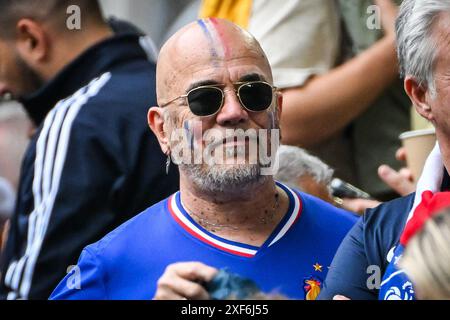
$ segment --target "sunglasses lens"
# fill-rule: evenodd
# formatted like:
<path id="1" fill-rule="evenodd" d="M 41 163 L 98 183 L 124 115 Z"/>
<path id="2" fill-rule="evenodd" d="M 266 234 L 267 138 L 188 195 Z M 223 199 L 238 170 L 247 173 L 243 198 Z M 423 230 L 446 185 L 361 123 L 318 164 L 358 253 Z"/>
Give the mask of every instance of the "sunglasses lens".
<path id="1" fill-rule="evenodd" d="M 192 90 L 188 95 L 187 100 L 188 98 L 189 107 L 192 113 L 197 116 L 207 116 L 212 115 L 218 111 L 221 106 L 222 102 L 222 91 L 218 88 L 211 87 L 209 88 L 200 88 Z"/>
<path id="2" fill-rule="evenodd" d="M 248 110 L 256 112 L 263 111 L 269 108 L 272 102 L 273 95 L 273 91 L 272 87 L 268 84 L 260 82 L 246 84 L 240 87 L 239 92 L 239 96 L 242 103 Z"/>

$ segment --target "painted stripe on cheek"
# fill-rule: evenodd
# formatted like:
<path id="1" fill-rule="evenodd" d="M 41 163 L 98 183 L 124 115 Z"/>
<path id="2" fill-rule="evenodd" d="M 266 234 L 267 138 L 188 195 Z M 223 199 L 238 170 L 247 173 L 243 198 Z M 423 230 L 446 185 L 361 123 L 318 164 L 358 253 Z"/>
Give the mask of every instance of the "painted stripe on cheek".
<path id="1" fill-rule="evenodd" d="M 193 150 L 194 148 L 194 134 L 190 127 L 189 121 L 187 120 L 185 120 L 183 125 L 186 136 L 186 138 L 189 144 L 190 149 Z"/>

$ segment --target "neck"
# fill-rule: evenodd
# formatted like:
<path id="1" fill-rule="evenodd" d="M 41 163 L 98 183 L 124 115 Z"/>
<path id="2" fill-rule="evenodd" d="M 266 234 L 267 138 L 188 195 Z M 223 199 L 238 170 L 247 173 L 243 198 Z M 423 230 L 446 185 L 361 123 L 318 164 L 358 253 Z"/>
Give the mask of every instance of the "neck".
<path id="1" fill-rule="evenodd" d="M 231 240 L 259 246 L 264 243 L 284 216 L 289 205 L 288 197 L 283 190 L 277 187 L 273 179 L 268 179 L 261 184 L 256 184 L 243 190 L 236 190 L 236 188 L 231 192 L 222 192 L 218 193 L 202 190 L 190 180 L 181 172 L 180 187 L 181 200 L 186 210 L 196 222 L 211 232 Z"/>
<path id="2" fill-rule="evenodd" d="M 54 35 L 55 41 L 58 45 L 52 47 L 51 56 L 54 58 L 48 64 L 38 71 L 44 81 L 49 81 L 59 73 L 65 66 L 69 64 L 88 49 L 98 43 L 112 36 L 114 32 L 106 25 L 100 25 L 98 26 L 92 27 L 85 31 L 65 31 Z M 70 42 L 66 40 L 70 38 Z"/>

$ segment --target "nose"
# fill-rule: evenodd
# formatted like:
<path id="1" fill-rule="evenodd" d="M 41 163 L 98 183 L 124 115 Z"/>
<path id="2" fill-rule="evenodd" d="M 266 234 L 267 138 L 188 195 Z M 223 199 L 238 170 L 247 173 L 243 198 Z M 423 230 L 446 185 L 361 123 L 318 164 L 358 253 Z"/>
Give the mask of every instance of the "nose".
<path id="1" fill-rule="evenodd" d="M 241 123 L 248 121 L 249 115 L 246 109 L 242 107 L 242 106 L 236 93 L 234 90 L 224 90 L 224 104 L 222 108 L 218 114 L 216 118 L 217 123 L 222 126 L 235 126 Z"/>

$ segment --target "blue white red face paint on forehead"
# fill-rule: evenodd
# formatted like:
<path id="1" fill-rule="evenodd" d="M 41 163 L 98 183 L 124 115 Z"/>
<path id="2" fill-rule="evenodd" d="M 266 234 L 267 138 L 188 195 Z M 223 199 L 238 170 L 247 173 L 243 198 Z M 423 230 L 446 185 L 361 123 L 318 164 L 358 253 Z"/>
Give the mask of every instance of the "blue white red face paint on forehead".
<path id="1" fill-rule="evenodd" d="M 230 42 L 228 38 L 224 27 L 217 18 L 209 18 L 205 19 L 197 20 L 197 24 L 199 25 L 202 30 L 205 37 L 207 39 L 211 57 L 217 66 L 219 60 L 227 60 L 230 56 Z"/>
<path id="2" fill-rule="evenodd" d="M 230 56 L 230 45 L 231 41 L 228 38 L 224 28 L 222 24 L 215 18 L 210 18 L 209 22 L 210 21 L 218 37 L 223 53 L 223 59 L 228 60 Z"/>
<path id="3" fill-rule="evenodd" d="M 215 68 L 220 67 L 221 63 L 236 58 L 235 55 L 241 53 L 245 57 L 253 57 L 258 60 L 261 59 L 261 61 L 255 62 L 255 70 L 250 73 L 264 74 L 263 78 L 266 81 L 272 81 L 272 77 L 269 63 L 264 53 L 252 35 L 247 31 L 231 24 L 225 20 L 214 18 L 198 19 L 196 22 L 201 29 L 206 41 L 212 63 Z M 246 74 L 237 74 L 234 78 L 239 79 Z M 266 71 L 266 66 L 262 67 L 265 63 L 268 68 Z M 241 49 L 246 49 L 245 53 Z M 248 74 L 248 71 L 242 71 Z"/>
<path id="4" fill-rule="evenodd" d="M 211 33 L 210 29 L 207 24 L 207 20 L 197 20 L 198 25 L 200 26 L 206 38 L 207 39 L 211 57 L 216 63 L 219 58 L 219 54 L 218 54 L 216 46 L 217 46 L 217 42 L 214 38 L 213 33 Z"/>

